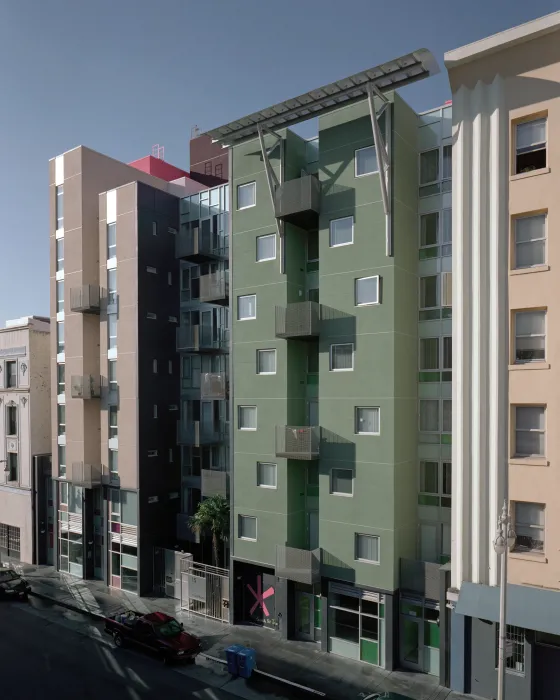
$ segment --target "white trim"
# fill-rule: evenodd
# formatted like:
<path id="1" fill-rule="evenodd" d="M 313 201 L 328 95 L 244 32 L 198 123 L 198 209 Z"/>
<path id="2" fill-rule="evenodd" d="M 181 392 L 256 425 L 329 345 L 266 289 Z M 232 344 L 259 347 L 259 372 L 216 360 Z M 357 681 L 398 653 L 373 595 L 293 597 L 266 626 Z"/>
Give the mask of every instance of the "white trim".
<path id="1" fill-rule="evenodd" d="M 359 435 L 379 436 L 381 434 L 380 431 L 381 426 L 380 417 L 380 406 L 355 406 L 354 419 L 354 434 Z M 362 432 L 358 431 L 358 409 L 377 409 L 378 413 L 378 417 L 379 429 L 377 432 Z"/>
<path id="2" fill-rule="evenodd" d="M 55 273 L 55 280 L 58 281 L 63 281 L 64 279 L 64 270 L 60 270 Z"/>
<path id="3" fill-rule="evenodd" d="M 56 362 L 59 363 L 64 363 L 65 361 L 65 352 L 60 352 L 62 353 L 57 353 L 56 358 Z"/>
<path id="4" fill-rule="evenodd" d="M 115 255 L 114 257 L 107 259 L 107 265 L 106 263 L 107 270 L 116 269 L 117 267 L 117 258 Z"/>
<path id="5" fill-rule="evenodd" d="M 379 163 L 377 157 L 377 152 L 374 144 L 356 149 L 355 148 L 354 157 L 354 166 L 355 164 L 354 173 L 355 178 L 360 178 L 368 176 L 379 173 Z M 376 170 L 365 173 L 359 174 L 357 172 L 357 167 L 358 161 L 357 154 L 361 151 L 367 150 L 368 149 L 373 149 L 375 153 L 375 156 L 378 166 Z"/>
<path id="6" fill-rule="evenodd" d="M 256 205 L 256 181 L 251 181 L 245 183 L 237 184 L 236 193 L 236 198 L 237 210 L 240 211 L 257 206 Z M 254 203 L 252 204 L 241 207 L 238 206 L 239 200 L 239 190 L 244 187 L 248 187 L 253 184 L 254 196 Z"/>
<path id="7" fill-rule="evenodd" d="M 64 184 L 64 155 L 60 155 L 55 157 L 55 165 L 54 182 L 55 186 L 60 186 Z"/>
<path id="8" fill-rule="evenodd" d="M 380 293 L 379 274 L 370 276 L 355 278 L 354 288 L 355 300 L 355 306 L 358 307 L 366 306 L 379 305 L 380 303 Z M 367 280 L 370 279 L 377 279 L 377 301 L 372 301 L 362 302 L 358 303 L 357 298 L 357 290 L 358 282 L 363 280 Z"/>
<path id="9" fill-rule="evenodd" d="M 262 348 L 260 349 L 256 349 L 256 374 L 261 375 L 268 376 L 277 374 L 277 348 Z M 270 372 L 265 372 L 259 371 L 259 352 L 274 352 L 274 371 Z"/>
<path id="10" fill-rule="evenodd" d="M 354 351 L 355 353 L 354 343 L 334 343 L 329 346 L 329 371 L 336 372 L 348 372 L 354 370 Z M 352 366 L 349 368 L 342 368 L 338 369 L 333 367 L 333 361 L 332 363 L 333 353 L 333 347 L 345 346 L 349 345 L 352 347 Z"/>
<path id="11" fill-rule="evenodd" d="M 57 240 L 60 239 L 64 238 L 64 227 L 60 227 L 62 228 L 56 229 L 55 233 L 55 237 Z"/>
<path id="12" fill-rule="evenodd" d="M 256 479 L 257 487 L 272 490 L 277 490 L 278 486 L 277 463 L 270 462 L 266 462 L 256 461 Z M 270 465 L 274 466 L 274 480 L 275 482 L 273 486 L 259 483 L 259 465 L 263 464 Z"/>
<path id="13" fill-rule="evenodd" d="M 379 535 L 375 535 L 368 533 L 354 532 L 354 560 L 364 563 L 375 565 L 380 565 L 380 557 L 381 551 L 380 539 L 381 539 Z M 358 544 L 358 536 L 362 536 L 370 538 L 376 538 L 378 543 L 377 547 L 378 551 L 378 559 L 376 560 L 362 559 L 357 556 Z"/>
<path id="14" fill-rule="evenodd" d="M 237 295 L 237 321 L 255 320 L 257 317 L 257 294 L 247 294 L 245 295 Z M 239 303 L 240 299 L 248 298 L 249 297 L 254 297 L 255 301 L 255 312 L 254 316 L 247 316 L 240 319 L 239 312 Z"/>
<path id="15" fill-rule="evenodd" d="M 107 225 L 112 223 L 116 223 L 117 217 L 117 194 L 115 189 L 106 192 L 106 221 Z"/>
<path id="16" fill-rule="evenodd" d="M 255 432 L 258 428 L 258 414 L 256 405 L 238 405 L 237 409 L 237 424 L 238 430 L 244 431 Z M 255 408 L 255 428 L 247 427 L 240 427 L 240 421 L 241 409 L 246 408 Z"/>
<path id="17" fill-rule="evenodd" d="M 350 215 L 329 220 L 329 247 L 332 248 L 341 247 L 354 244 L 354 229 L 355 225 L 354 216 Z M 351 219 L 352 223 L 351 234 L 351 239 L 349 242 L 334 244 L 332 244 L 332 224 L 347 219 Z"/>
<path id="18" fill-rule="evenodd" d="M 256 516 L 245 515 L 240 513 L 237 514 L 238 519 L 237 526 L 237 538 L 242 540 L 249 541 L 257 541 L 258 537 L 258 520 Z M 241 527 L 240 529 L 241 518 L 253 519 L 255 522 L 255 538 L 243 536 L 240 533 Z"/>
<path id="19" fill-rule="evenodd" d="M 331 467 L 329 475 L 329 494 L 331 495 L 344 497 L 351 498 L 354 496 L 354 483 L 355 477 L 353 468 L 343 467 Z M 333 472 L 334 470 L 350 472 L 351 476 L 351 493 L 346 493 L 335 491 L 333 489 Z"/>
<path id="20" fill-rule="evenodd" d="M 276 260 L 277 256 L 277 247 L 276 243 L 277 233 L 272 233 L 270 234 L 264 234 L 256 237 L 256 261 L 257 263 Z M 274 238 L 274 256 L 266 258 L 258 258 L 258 241 L 263 238 Z"/>
<path id="21" fill-rule="evenodd" d="M 108 360 L 116 360 L 118 355 L 117 351 L 117 347 L 113 348 L 109 348 L 107 354 Z"/>
<path id="22" fill-rule="evenodd" d="M 62 311 L 57 312 L 56 317 L 56 321 L 59 322 L 64 322 L 65 317 L 63 309 Z"/>

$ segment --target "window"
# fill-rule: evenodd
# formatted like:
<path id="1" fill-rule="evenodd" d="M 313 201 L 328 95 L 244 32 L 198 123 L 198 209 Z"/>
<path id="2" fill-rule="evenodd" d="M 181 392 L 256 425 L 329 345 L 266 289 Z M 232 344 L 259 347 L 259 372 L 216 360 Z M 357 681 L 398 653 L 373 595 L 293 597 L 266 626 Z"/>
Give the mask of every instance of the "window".
<path id="1" fill-rule="evenodd" d="M 312 302 L 319 303 L 319 288 L 312 288 L 307 290 L 307 300 Z"/>
<path id="2" fill-rule="evenodd" d="M 276 257 L 276 234 L 269 234 L 265 235 L 259 236 L 256 239 L 256 261 L 258 262 L 274 260 Z"/>
<path id="3" fill-rule="evenodd" d="M 255 206 L 256 202 L 256 182 L 246 183 L 247 184 L 238 185 L 237 190 L 237 206 L 238 210 L 244 209 Z"/>
<path id="4" fill-rule="evenodd" d="M 514 222 L 515 247 L 514 256 L 515 254 L 514 268 L 519 269 L 528 268 L 545 264 L 546 258 L 546 214 L 539 214 L 539 215 L 516 218 Z"/>
<path id="5" fill-rule="evenodd" d="M 452 272 L 442 272 L 442 307 L 452 307 Z"/>
<path id="6" fill-rule="evenodd" d="M 9 452 L 7 455 L 8 481 L 18 481 L 18 454 Z"/>
<path id="7" fill-rule="evenodd" d="M 110 391 L 117 391 L 117 364 L 116 360 L 108 360 L 108 383 Z"/>
<path id="8" fill-rule="evenodd" d="M 153 418 L 156 419 L 158 418 L 158 411 L 157 404 L 154 404 L 153 407 Z"/>
<path id="9" fill-rule="evenodd" d="M 173 373 L 173 362 L 172 360 L 168 360 L 168 374 L 172 375 L 171 374 Z"/>
<path id="10" fill-rule="evenodd" d="M 256 406 L 238 406 L 238 428 L 241 430 L 257 430 L 257 410 Z"/>
<path id="11" fill-rule="evenodd" d="M 149 266 L 147 266 L 146 271 L 151 274 L 157 274 L 157 268 Z"/>
<path id="12" fill-rule="evenodd" d="M 525 670 L 525 632 L 523 628 L 511 625 L 506 625 L 506 655 L 505 662 L 506 670 L 510 670 L 519 673 L 523 674 Z M 499 661 L 499 633 L 500 628 L 499 623 L 496 626 L 496 647 L 495 664 L 497 669 Z"/>
<path id="13" fill-rule="evenodd" d="M 354 346 L 351 342 L 344 344 L 334 344 L 330 346 L 330 371 L 349 371 L 353 370 Z"/>
<path id="14" fill-rule="evenodd" d="M 330 221 L 329 247 L 334 247 L 346 245 L 353 243 L 354 218 L 350 216 Z"/>
<path id="15" fill-rule="evenodd" d="M 107 259 L 116 258 L 116 223 L 111 223 L 107 225 Z"/>
<path id="16" fill-rule="evenodd" d="M 7 411 L 7 424 L 6 429 L 9 436 L 17 436 L 17 406 L 7 406 L 6 413 Z"/>
<path id="17" fill-rule="evenodd" d="M 439 149 L 434 149 L 420 154 L 420 185 L 427 185 L 439 181 L 439 160 L 440 156 Z"/>
<path id="18" fill-rule="evenodd" d="M 64 238 L 56 239 L 56 272 L 62 272 L 64 269 Z"/>
<path id="19" fill-rule="evenodd" d="M 427 461 L 425 462 L 421 462 L 420 467 L 420 492 L 428 494 L 439 494 L 439 462 Z"/>
<path id="20" fill-rule="evenodd" d="M 59 279 L 56 283 L 56 309 L 57 313 L 64 311 L 64 281 Z"/>
<path id="21" fill-rule="evenodd" d="M 6 388 L 13 388 L 17 387 L 17 361 L 7 361 L 5 366 L 6 368 Z"/>
<path id="22" fill-rule="evenodd" d="M 352 469 L 336 468 L 331 469 L 331 476 L 330 493 L 334 495 L 338 495 L 353 496 L 353 473 Z"/>
<path id="23" fill-rule="evenodd" d="M 433 246 L 438 243 L 439 225 L 439 212 L 432 212 L 421 216 L 420 221 L 420 243 L 421 247 Z"/>
<path id="24" fill-rule="evenodd" d="M 515 406 L 515 451 L 514 456 L 525 457 L 544 457 L 545 453 L 545 437 L 546 421 L 545 406 Z"/>
<path id="25" fill-rule="evenodd" d="M 524 311 L 515 313 L 515 364 L 535 362 L 543 362 L 545 358 L 546 324 L 546 311 Z"/>
<path id="26" fill-rule="evenodd" d="M 110 314 L 107 316 L 108 338 L 108 349 L 117 349 L 117 318 L 116 314 Z"/>
<path id="27" fill-rule="evenodd" d="M 157 318 L 157 314 L 152 312 L 147 312 L 147 319 L 152 320 L 156 320 Z"/>
<path id="28" fill-rule="evenodd" d="M 543 553 L 544 549 L 545 519 L 545 507 L 543 504 L 524 502 L 514 502 L 515 525 L 516 539 L 514 550 L 520 552 L 526 552 Z"/>
<path id="29" fill-rule="evenodd" d="M 370 146 L 368 147 L 362 148 L 355 151 L 355 176 L 358 177 L 371 174 L 379 171 L 379 169 L 377 161 L 376 150 L 374 146 Z"/>
<path id="30" fill-rule="evenodd" d="M 114 476 L 118 474 L 118 450 L 109 450 L 109 471 L 111 476 Z"/>
<path id="31" fill-rule="evenodd" d="M 257 521 L 256 517 L 242 515 L 238 515 L 238 537 L 241 539 L 256 541 L 257 539 Z"/>
<path id="32" fill-rule="evenodd" d="M 173 282 L 172 272 L 168 272 L 168 276 L 167 277 L 168 281 L 168 285 L 171 286 L 172 286 Z"/>
<path id="33" fill-rule="evenodd" d="M 431 275 L 433 276 L 421 277 L 420 280 L 420 308 L 423 309 L 437 307 L 439 306 L 439 275 Z"/>
<path id="34" fill-rule="evenodd" d="M 358 434 L 380 435 L 380 411 L 379 407 L 356 407 L 355 426 L 355 432 Z"/>
<path id="35" fill-rule="evenodd" d="M 424 399 L 420 401 L 420 424 L 419 428 L 421 432 L 439 432 L 439 400 L 433 399 L 424 400 Z"/>
<path id="36" fill-rule="evenodd" d="M 65 429 L 66 425 L 65 420 L 65 405 L 59 404 L 57 407 L 57 417 L 58 435 L 61 436 L 65 435 Z"/>
<path id="37" fill-rule="evenodd" d="M 157 236 L 158 232 L 158 226 L 156 221 L 152 221 L 152 235 Z"/>
<path id="38" fill-rule="evenodd" d="M 309 164 L 317 162 L 319 159 L 319 137 L 314 137 L 316 138 L 309 139 L 306 144 L 306 162 Z"/>
<path id="39" fill-rule="evenodd" d="M 435 370 L 439 369 L 439 338 L 420 338 L 420 370 Z"/>
<path id="40" fill-rule="evenodd" d="M 212 163 L 209 161 L 207 161 L 204 166 L 205 168 L 205 175 L 212 175 Z"/>
<path id="41" fill-rule="evenodd" d="M 117 303 L 117 269 L 111 269 L 107 271 L 107 293 L 108 295 L 107 302 L 109 305 L 113 305 Z"/>
<path id="42" fill-rule="evenodd" d="M 442 215 L 442 219 L 443 223 L 442 228 L 442 243 L 441 256 L 451 256 L 452 252 L 452 210 L 448 208 L 443 210 Z"/>
<path id="43" fill-rule="evenodd" d="M 448 370 L 452 369 L 452 336 L 447 336 L 442 338 L 443 344 L 443 369 Z"/>
<path id="44" fill-rule="evenodd" d="M 277 465 L 273 463 L 257 462 L 257 484 L 259 487 L 277 489 Z"/>
<path id="45" fill-rule="evenodd" d="M 58 445 L 58 462 L 59 476 L 63 478 L 66 474 L 66 450 L 64 445 Z"/>
<path id="46" fill-rule="evenodd" d="M 379 536 L 360 534 L 355 534 L 355 559 L 361 561 L 373 563 L 379 563 Z"/>
<path id="47" fill-rule="evenodd" d="M 223 163 L 219 163 L 215 165 L 214 171 L 215 177 L 222 178 L 223 176 Z"/>
<path id="48" fill-rule="evenodd" d="M 152 364 L 152 369 L 153 373 L 157 373 L 158 371 L 158 363 L 157 359 L 153 359 Z"/>
<path id="49" fill-rule="evenodd" d="M 424 461 L 420 463 L 420 478 L 418 504 L 426 506 L 439 506 L 447 508 L 451 508 L 451 483 L 452 473 L 451 462 L 444 462 L 440 465 L 438 461 Z"/>
<path id="50" fill-rule="evenodd" d="M 319 262 L 319 242 L 318 231 L 309 231 L 307 237 L 306 253 L 307 255 L 307 272 L 317 271 Z"/>
<path id="51" fill-rule="evenodd" d="M 65 322 L 61 321 L 56 323 L 57 341 L 57 354 L 64 353 L 65 346 L 64 331 L 64 323 Z"/>
<path id="52" fill-rule="evenodd" d="M 56 209 L 56 230 L 60 229 L 64 227 L 64 192 L 63 185 L 59 185 L 61 186 L 56 186 L 55 191 L 56 201 L 55 205 Z"/>
<path id="53" fill-rule="evenodd" d="M 238 296 L 238 300 L 237 308 L 238 314 L 238 320 L 243 320 L 256 319 L 256 295 L 251 295 Z"/>
<path id="54" fill-rule="evenodd" d="M 452 401 L 448 399 L 444 399 L 442 402 L 442 433 L 452 433 Z"/>
<path id="55" fill-rule="evenodd" d="M 114 438 L 118 437 L 118 412 L 116 406 L 109 406 L 108 410 L 109 430 L 109 438 Z"/>
<path id="56" fill-rule="evenodd" d="M 355 302 L 357 306 L 365 305 L 378 304 L 379 302 L 379 276 L 373 276 L 371 277 L 359 278 L 355 280 Z"/>
<path id="57" fill-rule="evenodd" d="M 442 466 L 443 468 L 443 482 L 442 493 L 447 496 L 451 496 L 452 492 L 452 462 L 444 462 Z M 449 507 L 452 505 L 449 501 Z M 442 505 L 445 505 L 443 501 L 442 500 Z"/>
<path id="58" fill-rule="evenodd" d="M 158 455 L 158 450 L 148 450 L 147 452 L 147 456 L 150 457 L 157 457 Z"/>
<path id="59" fill-rule="evenodd" d="M 257 350 L 257 374 L 276 374 L 276 349 L 268 349 L 266 350 Z"/>
<path id="60" fill-rule="evenodd" d="M 65 364 L 57 364 L 57 395 L 65 394 Z"/>
<path id="61" fill-rule="evenodd" d="M 452 145 L 444 145 L 443 148 L 443 155 L 442 180 L 451 180 L 452 176 Z M 444 187 L 445 190 L 445 184 Z"/>
<path id="62" fill-rule="evenodd" d="M 534 120 L 522 122 L 517 124 L 515 138 L 516 145 L 515 164 L 515 174 L 528 172 L 546 167 L 547 163 L 547 146 L 546 141 L 547 119 L 545 117 Z"/>

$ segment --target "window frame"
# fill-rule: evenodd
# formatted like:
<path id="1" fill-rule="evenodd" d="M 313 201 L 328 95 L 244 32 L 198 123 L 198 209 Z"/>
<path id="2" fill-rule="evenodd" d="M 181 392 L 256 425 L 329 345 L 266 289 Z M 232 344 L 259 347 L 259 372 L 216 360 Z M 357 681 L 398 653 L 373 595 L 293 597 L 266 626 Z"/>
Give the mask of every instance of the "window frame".
<path id="1" fill-rule="evenodd" d="M 116 314 L 108 314 L 107 319 L 107 334 L 108 350 L 112 350 L 117 349 L 118 331 L 118 320 Z M 111 324 L 114 324 L 114 335 L 110 335 L 111 328 Z"/>
<path id="2" fill-rule="evenodd" d="M 5 382 L 5 389 L 18 389 L 18 365 L 17 360 L 7 360 L 5 364 L 5 373 L 6 377 Z"/>
<path id="3" fill-rule="evenodd" d="M 256 180 L 244 183 L 242 183 L 237 185 L 236 195 L 236 199 L 237 209 L 239 211 L 245 210 L 256 206 Z M 252 186 L 254 194 L 253 197 L 253 203 L 251 204 L 240 207 L 239 204 L 239 194 L 241 189 Z"/>
<path id="4" fill-rule="evenodd" d="M 64 279 L 55 281 L 55 296 L 56 310 L 57 314 L 62 312 L 64 312 Z"/>
<path id="5" fill-rule="evenodd" d="M 418 298 L 419 302 L 419 309 L 420 311 L 436 309 L 441 308 L 441 298 L 442 292 L 441 283 L 442 285 L 440 273 L 433 273 L 435 274 L 423 275 L 418 278 L 419 284 L 419 294 Z M 423 300 L 422 295 L 422 281 L 435 277 L 437 281 L 436 284 L 436 304 L 432 306 L 427 306 L 422 304 Z"/>
<path id="6" fill-rule="evenodd" d="M 277 374 L 277 349 L 275 348 L 256 349 L 256 374 L 261 375 L 268 376 Z M 274 371 L 269 372 L 267 371 L 260 371 L 259 360 L 261 353 L 271 353 L 271 351 L 274 355 Z"/>
<path id="7" fill-rule="evenodd" d="M 513 251 L 512 270 L 529 270 L 541 267 L 547 265 L 548 253 L 548 210 L 527 214 L 512 216 L 512 247 Z M 521 244 L 535 243 L 543 241 L 544 245 L 544 252 L 543 261 L 534 265 L 522 266 L 518 265 L 518 258 L 517 251 L 520 244 L 517 240 L 517 226 L 519 221 L 530 219 L 542 218 L 544 219 L 544 225 L 543 229 L 544 233 L 543 237 L 521 242 Z"/>
<path id="8" fill-rule="evenodd" d="M 18 414 L 18 406 L 8 404 L 6 407 L 6 436 L 11 437 L 16 437 L 18 434 L 19 425 Z M 15 427 L 14 431 L 11 427 Z"/>
<path id="9" fill-rule="evenodd" d="M 110 476 L 118 475 L 119 471 L 118 466 L 118 450 L 112 449 L 108 449 L 108 468 Z M 114 466 L 113 460 L 116 460 L 116 469 L 113 468 Z"/>
<path id="10" fill-rule="evenodd" d="M 60 237 L 55 240 L 55 272 L 64 272 L 64 247 L 65 249 L 64 241 L 64 237 Z"/>
<path id="11" fill-rule="evenodd" d="M 240 514 L 238 514 L 238 524 L 237 533 L 238 539 L 255 542 L 258 541 L 258 520 L 256 516 L 251 516 Z M 242 530 L 241 523 L 246 519 L 250 519 L 255 521 L 255 537 L 248 537 L 241 534 Z"/>
<path id="12" fill-rule="evenodd" d="M 276 260 L 277 256 L 277 240 L 276 242 L 277 235 L 275 232 L 270 234 L 266 234 L 260 235 L 256 237 L 256 262 L 258 263 L 263 262 L 272 261 Z M 274 241 L 274 256 L 272 257 L 259 258 L 259 240 L 266 238 L 272 238 Z"/>
<path id="13" fill-rule="evenodd" d="M 547 342 L 548 318 L 547 309 L 538 308 L 536 309 L 529 309 L 513 310 L 513 340 L 512 347 L 514 356 L 511 358 L 513 364 L 522 366 L 547 362 Z M 517 358 L 518 352 L 517 346 L 519 338 L 544 338 L 544 358 L 522 360 Z M 529 314 L 544 314 L 544 334 L 518 335 L 517 329 L 518 323 L 518 318 L 519 314 Z"/>
<path id="14" fill-rule="evenodd" d="M 379 436 L 381 433 L 381 412 L 379 406 L 355 406 L 354 430 L 354 434 L 356 435 Z M 359 410 L 370 409 L 377 410 L 378 418 L 378 424 L 379 428 L 377 432 L 363 432 L 358 430 L 359 426 Z"/>
<path id="15" fill-rule="evenodd" d="M 256 466 L 256 477 L 257 487 L 267 489 L 273 490 L 277 490 L 278 484 L 277 463 L 257 461 Z M 270 485 L 262 483 L 260 479 L 260 473 L 259 468 L 263 465 L 270 465 L 274 467 L 274 485 Z"/>
<path id="16" fill-rule="evenodd" d="M 237 296 L 237 320 L 239 321 L 256 320 L 257 316 L 257 296 L 255 292 L 254 294 L 240 295 Z M 254 297 L 254 316 L 240 317 L 240 301 L 250 297 Z"/>
<path id="17" fill-rule="evenodd" d="M 419 249 L 422 250 L 433 248 L 440 245 L 440 241 L 442 229 L 442 213 L 440 209 L 436 209 L 426 212 L 422 212 L 419 216 L 419 234 L 418 232 Z M 436 238 L 436 242 L 423 244 L 422 239 L 423 229 L 422 224 L 424 219 L 433 215 L 437 215 Z"/>
<path id="18" fill-rule="evenodd" d="M 334 343 L 329 346 L 329 371 L 336 372 L 345 372 L 354 371 L 354 360 L 355 348 L 354 343 Z M 351 367 L 347 368 L 335 368 L 333 365 L 333 349 L 339 347 L 343 347 L 346 346 L 351 346 Z"/>
<path id="19" fill-rule="evenodd" d="M 237 420 L 238 430 L 248 432 L 253 432 L 257 431 L 258 427 L 258 411 L 256 405 L 238 405 L 237 410 L 238 408 L 237 415 Z M 255 413 L 254 412 L 255 418 L 255 428 L 249 427 L 241 427 L 241 419 L 242 409 L 247 409 L 249 408 L 254 409 Z"/>
<path id="20" fill-rule="evenodd" d="M 356 532 L 354 537 L 355 541 L 354 546 L 354 560 L 364 563 L 375 565 L 379 565 L 381 557 L 380 556 L 380 536 L 366 533 L 362 533 Z M 359 537 L 364 537 L 373 539 L 377 540 L 377 560 L 364 559 L 358 556 L 359 546 L 358 548 Z"/>
<path id="21" fill-rule="evenodd" d="M 108 427 L 108 435 L 109 439 L 118 438 L 118 407 L 115 405 L 109 405 L 107 413 Z M 113 423 L 112 417 L 115 416 L 115 419 Z"/>
<path id="22" fill-rule="evenodd" d="M 518 138 L 518 131 L 519 127 L 533 122 L 544 120 L 545 124 L 545 135 L 544 148 L 546 156 L 545 166 L 538 168 L 526 172 L 537 172 L 545 170 L 549 164 L 549 151 L 548 146 L 549 140 L 548 117 L 548 113 L 541 114 L 536 114 L 528 115 L 512 121 L 513 132 L 512 137 L 512 176 L 528 174 L 523 171 L 518 171 L 518 165 L 517 161 L 520 154 L 517 144 Z M 531 150 L 526 150 L 525 153 L 530 153 L 543 149 L 534 148 Z"/>
<path id="23" fill-rule="evenodd" d="M 420 190 L 424 187 L 436 184 L 442 181 L 442 160 L 443 146 L 438 145 L 438 146 L 423 150 L 419 152 L 418 157 L 418 185 Z M 436 179 L 425 182 L 421 182 L 421 174 L 422 170 L 421 166 L 422 160 L 422 156 L 427 153 L 433 152 L 434 151 L 438 151 L 438 170 Z"/>
<path id="24" fill-rule="evenodd" d="M 355 220 L 353 215 L 348 216 L 340 217 L 334 219 L 329 220 L 329 248 L 343 247 L 354 243 L 354 238 Z M 351 240 L 347 242 L 332 244 L 333 225 L 337 222 L 349 219 L 352 221 L 351 232 Z"/>
<path id="25" fill-rule="evenodd" d="M 548 417 L 546 404 L 516 404 L 512 406 L 513 410 L 513 430 L 512 459 L 545 459 L 547 452 L 547 421 Z M 517 410 L 520 408 L 536 408 L 543 409 L 544 417 L 544 429 L 540 430 L 528 429 L 519 429 L 517 426 L 518 422 L 517 415 Z M 518 444 L 517 435 L 519 431 L 524 432 L 535 432 L 543 435 L 544 439 L 543 454 L 523 454 L 518 451 Z"/>
<path id="26" fill-rule="evenodd" d="M 434 372 L 442 370 L 443 358 L 443 347 L 442 336 L 429 336 L 427 337 L 420 337 L 419 340 L 418 367 L 419 372 Z M 426 354 L 423 350 L 423 346 L 426 341 L 437 341 L 437 351 L 436 355 L 437 357 L 437 367 L 425 367 L 423 361 Z"/>
<path id="27" fill-rule="evenodd" d="M 116 226 L 116 222 L 107 223 L 106 233 L 107 243 L 107 260 L 111 260 L 117 258 L 117 242 L 116 235 L 117 237 Z M 109 232 L 110 228 L 114 233 L 114 243 L 112 244 L 109 243 Z M 114 248 L 114 253 L 112 256 L 110 253 Z"/>
<path id="28" fill-rule="evenodd" d="M 513 519 L 513 526 L 517 536 L 519 534 L 519 525 L 523 528 L 533 528 L 542 532 L 542 549 L 531 549 L 523 548 L 517 544 L 517 538 L 514 546 L 513 551 L 519 554 L 527 554 L 531 556 L 545 556 L 546 548 L 546 531 L 547 521 L 546 512 L 547 508 L 545 503 L 541 503 L 530 501 L 512 501 Z M 543 516 L 543 525 L 538 525 L 526 522 L 522 523 L 518 521 L 518 504 L 534 506 L 538 506 Z"/>
<path id="29" fill-rule="evenodd" d="M 57 436 L 62 436 L 66 435 L 66 421 L 65 408 L 66 408 L 65 404 L 57 404 Z"/>
<path id="30" fill-rule="evenodd" d="M 64 184 L 60 185 L 55 185 L 55 229 L 58 231 L 64 228 Z"/>
<path id="31" fill-rule="evenodd" d="M 355 148 L 354 159 L 354 163 L 355 167 L 354 170 L 354 174 L 356 178 L 360 178 L 379 173 L 379 162 L 377 156 L 377 151 L 374 144 L 356 149 Z M 374 151 L 376 163 L 377 163 L 377 169 L 366 173 L 358 174 L 358 153 L 371 149 Z"/>
<path id="32" fill-rule="evenodd" d="M 354 486 L 355 476 L 353 468 L 343 467 L 331 467 L 329 475 L 329 494 L 331 495 L 344 497 L 351 498 L 354 496 Z M 342 471 L 350 473 L 350 479 L 351 489 L 350 493 L 347 493 L 334 490 L 334 471 Z"/>
<path id="33" fill-rule="evenodd" d="M 371 306 L 380 305 L 380 275 L 371 275 L 365 277 L 355 278 L 354 283 L 355 307 Z M 372 279 L 376 279 L 377 301 L 372 301 L 358 302 L 358 283 L 365 280 L 369 280 Z"/>

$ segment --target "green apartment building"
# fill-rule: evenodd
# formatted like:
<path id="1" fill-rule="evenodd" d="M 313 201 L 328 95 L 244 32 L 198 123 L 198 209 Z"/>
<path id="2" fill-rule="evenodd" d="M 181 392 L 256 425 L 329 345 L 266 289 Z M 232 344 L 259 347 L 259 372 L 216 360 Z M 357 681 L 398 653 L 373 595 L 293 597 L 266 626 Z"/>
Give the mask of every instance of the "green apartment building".
<path id="1" fill-rule="evenodd" d="M 445 582 L 434 555 L 432 567 L 419 560 L 419 289 L 419 118 L 394 89 L 435 72 L 431 54 L 422 50 L 209 132 L 214 139 L 230 147 L 231 223 L 230 251 L 232 444 L 232 516 L 231 557 L 234 621 L 263 625 L 286 637 L 318 642 L 323 650 L 391 669 L 408 653 L 422 654 L 423 638 L 430 639 L 430 614 L 423 611 L 429 595 L 438 609 Z M 427 634 L 416 636 L 400 615 L 403 578 L 409 607 L 415 605 Z M 318 137 L 306 141 L 286 126 L 318 115 Z M 431 659 L 432 673 L 439 674 L 438 659 Z"/>

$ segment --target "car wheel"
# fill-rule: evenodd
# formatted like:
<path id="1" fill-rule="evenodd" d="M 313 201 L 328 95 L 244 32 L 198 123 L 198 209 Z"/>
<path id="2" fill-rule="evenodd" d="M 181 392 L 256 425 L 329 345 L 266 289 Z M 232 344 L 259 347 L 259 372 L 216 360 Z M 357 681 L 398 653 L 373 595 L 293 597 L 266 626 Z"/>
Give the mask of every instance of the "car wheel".
<path id="1" fill-rule="evenodd" d="M 124 645 L 124 640 L 121 634 L 117 632 L 114 636 L 114 642 L 116 647 L 121 649 Z"/>

